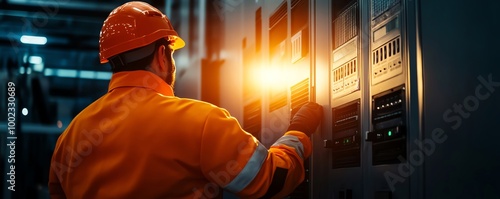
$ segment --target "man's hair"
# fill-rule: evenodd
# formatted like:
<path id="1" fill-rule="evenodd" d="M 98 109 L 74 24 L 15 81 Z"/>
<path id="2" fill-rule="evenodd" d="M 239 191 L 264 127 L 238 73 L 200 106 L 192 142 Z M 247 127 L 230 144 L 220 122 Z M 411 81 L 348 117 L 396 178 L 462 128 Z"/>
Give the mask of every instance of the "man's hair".
<path id="1" fill-rule="evenodd" d="M 165 50 L 168 56 L 167 52 L 170 51 L 169 45 L 171 42 L 167 40 L 162 38 L 146 46 L 130 50 L 115 56 L 109 58 L 109 62 L 111 66 L 111 71 L 114 73 L 125 71 L 143 70 L 147 70 L 150 66 L 157 51 L 160 46 L 163 45 L 166 47 Z"/>

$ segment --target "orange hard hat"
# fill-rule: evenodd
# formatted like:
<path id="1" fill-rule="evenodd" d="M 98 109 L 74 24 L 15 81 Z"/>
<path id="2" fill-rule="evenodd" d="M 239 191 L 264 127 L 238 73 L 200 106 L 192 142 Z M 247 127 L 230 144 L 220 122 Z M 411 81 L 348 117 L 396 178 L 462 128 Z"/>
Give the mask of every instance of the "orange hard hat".
<path id="1" fill-rule="evenodd" d="M 114 9 L 105 20 L 100 33 L 99 48 L 100 63 L 107 63 L 109 58 L 130 50 L 148 45 L 159 39 L 164 38 L 171 41 L 171 48 L 175 50 L 184 47 L 185 43 L 179 36 L 172 26 L 168 18 L 156 8 L 147 3 L 143 2 L 133 1 L 124 4 Z"/>

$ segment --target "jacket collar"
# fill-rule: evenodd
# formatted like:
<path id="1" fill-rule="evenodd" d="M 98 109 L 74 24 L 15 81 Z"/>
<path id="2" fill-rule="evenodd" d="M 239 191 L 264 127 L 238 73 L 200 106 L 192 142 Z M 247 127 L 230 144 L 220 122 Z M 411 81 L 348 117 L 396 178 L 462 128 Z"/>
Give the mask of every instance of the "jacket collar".
<path id="1" fill-rule="evenodd" d="M 166 96 L 174 96 L 173 90 L 171 86 L 169 85 L 159 77 L 153 73 L 148 71 L 136 70 L 138 71 L 127 71 L 115 73 L 112 76 L 110 81 L 109 86 L 108 92 L 110 92 L 117 88 L 130 87 L 138 87 L 150 89 L 154 90 L 157 92 Z"/>

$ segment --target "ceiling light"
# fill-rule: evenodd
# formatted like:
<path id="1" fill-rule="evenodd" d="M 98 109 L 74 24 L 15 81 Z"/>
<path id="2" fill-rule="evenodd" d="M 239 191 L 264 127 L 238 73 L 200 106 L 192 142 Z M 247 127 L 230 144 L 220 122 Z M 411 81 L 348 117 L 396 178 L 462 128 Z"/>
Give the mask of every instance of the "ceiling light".
<path id="1" fill-rule="evenodd" d="M 73 78 L 77 77 L 78 72 L 77 70 L 67 69 L 58 69 L 56 72 L 56 76 L 61 77 L 66 77 Z"/>
<path id="2" fill-rule="evenodd" d="M 39 56 L 30 56 L 29 59 L 29 63 L 34 64 L 41 64 L 43 62 L 43 58 Z"/>
<path id="3" fill-rule="evenodd" d="M 25 44 L 45 45 L 47 42 L 47 38 L 42 36 L 33 36 L 23 35 L 22 37 L 21 35 L 20 41 Z"/>

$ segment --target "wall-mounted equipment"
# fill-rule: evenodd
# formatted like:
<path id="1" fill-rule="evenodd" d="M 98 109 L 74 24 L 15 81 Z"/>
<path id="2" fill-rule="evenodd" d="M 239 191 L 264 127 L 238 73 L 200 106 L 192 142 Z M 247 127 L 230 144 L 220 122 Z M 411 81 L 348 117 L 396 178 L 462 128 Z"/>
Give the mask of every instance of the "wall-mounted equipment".
<path id="1" fill-rule="evenodd" d="M 359 99 L 334 108 L 333 107 L 332 112 L 333 119 L 332 124 L 332 161 L 333 159 L 332 168 L 356 167 L 360 166 L 360 146 L 361 142 L 360 127 L 361 116 L 360 113 L 360 101 Z"/>
<path id="2" fill-rule="evenodd" d="M 333 49 L 331 56 L 332 64 L 331 76 L 332 76 L 331 80 L 332 98 L 337 98 L 353 92 L 359 90 L 360 80 L 360 68 L 358 58 L 358 47 L 359 17 L 359 7 L 357 1 L 336 1 L 332 4 L 334 11 L 334 18 L 332 23 Z"/>
<path id="3" fill-rule="evenodd" d="M 386 80 L 403 73 L 402 60 L 402 44 L 401 31 L 402 27 L 401 10 L 401 5 L 400 0 L 372 0 L 372 4 L 371 37 L 372 41 L 371 54 L 371 84 L 375 85 Z"/>
<path id="4" fill-rule="evenodd" d="M 373 36 L 372 36 L 374 43 L 378 44 L 377 47 L 372 50 L 372 68 L 371 73 L 372 85 L 378 84 L 383 81 L 400 74 L 403 72 L 402 63 L 401 43 L 400 30 L 400 26 L 399 17 L 396 16 L 387 23 L 373 31 Z"/>
<path id="5" fill-rule="evenodd" d="M 372 164 L 375 165 L 397 163 L 401 162 L 398 157 L 406 158 L 406 142 L 407 138 L 406 133 L 406 94 L 404 85 L 397 87 L 373 96 L 372 101 L 372 131 L 367 133 L 367 141 L 372 141 Z"/>

